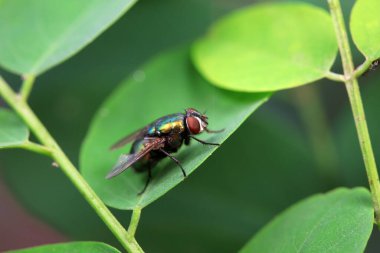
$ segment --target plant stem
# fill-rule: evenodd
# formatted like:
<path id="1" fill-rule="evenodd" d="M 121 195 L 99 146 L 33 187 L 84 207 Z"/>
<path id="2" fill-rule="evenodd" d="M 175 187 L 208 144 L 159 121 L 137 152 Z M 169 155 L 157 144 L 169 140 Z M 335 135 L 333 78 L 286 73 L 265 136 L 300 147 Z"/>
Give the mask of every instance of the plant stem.
<path id="1" fill-rule="evenodd" d="M 24 80 L 21 87 L 20 94 L 22 100 L 27 101 L 28 98 L 32 89 L 35 80 L 35 76 L 33 75 L 27 75 L 23 76 L 23 78 Z"/>
<path id="2" fill-rule="evenodd" d="M 332 72 L 327 72 L 325 75 L 326 78 L 337 82 L 344 82 L 345 80 L 345 79 L 344 75 L 339 74 Z"/>
<path id="3" fill-rule="evenodd" d="M 113 215 L 87 183 L 56 142 L 25 101 L 22 99 L 18 99 L 18 96 L 0 76 L 0 94 L 25 122 L 41 143 L 51 150 L 51 156 L 59 165 L 61 169 L 71 181 L 104 222 L 112 232 L 127 251 L 134 253 L 143 251 L 134 238 L 124 228 Z"/>
<path id="4" fill-rule="evenodd" d="M 45 155 L 50 156 L 51 156 L 51 149 L 39 144 L 28 141 L 26 141 L 26 142 L 20 145 L 20 149 L 21 148 L 34 152 Z"/>
<path id="5" fill-rule="evenodd" d="M 42 145 L 35 143 L 31 142 L 28 140 L 23 143 L 17 145 L 9 146 L 4 147 L 4 149 L 17 148 L 19 148 L 27 150 L 40 154 L 44 155 L 49 156 L 51 157 L 52 153 L 51 154 L 51 149 Z"/>
<path id="6" fill-rule="evenodd" d="M 380 187 L 378 174 L 375 160 L 370 139 L 360 92 L 357 80 L 355 76 L 354 67 L 348 39 L 341 8 L 339 0 L 328 0 L 339 48 L 344 71 L 346 78 L 345 83 L 352 109 L 358 136 L 360 144 L 361 150 L 365 165 L 373 202 L 375 214 L 375 221 L 380 227 Z"/>
<path id="7" fill-rule="evenodd" d="M 129 234 L 134 237 L 135 235 L 136 230 L 138 225 L 141 213 L 141 208 L 137 208 L 133 209 L 130 225 L 129 224 L 128 230 Z"/>
<path id="8" fill-rule="evenodd" d="M 367 70 L 368 71 L 372 64 L 372 63 L 373 62 L 368 59 L 366 59 L 364 63 L 359 66 L 355 71 L 354 74 L 355 78 L 357 78 L 364 74 Z"/>

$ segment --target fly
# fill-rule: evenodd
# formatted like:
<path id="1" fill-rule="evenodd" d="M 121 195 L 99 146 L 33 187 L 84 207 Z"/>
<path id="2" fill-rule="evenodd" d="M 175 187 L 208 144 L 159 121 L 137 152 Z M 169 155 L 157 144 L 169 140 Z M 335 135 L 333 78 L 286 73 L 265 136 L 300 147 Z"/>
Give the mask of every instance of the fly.
<path id="1" fill-rule="evenodd" d="M 208 129 L 208 117 L 193 108 L 188 108 L 182 113 L 171 114 L 160 118 L 148 125 L 128 135 L 112 145 L 110 149 L 113 150 L 120 148 L 128 143 L 133 142 L 131 149 L 129 154 L 124 154 L 119 158 L 118 162 L 111 171 L 107 174 L 106 178 L 109 179 L 118 175 L 132 166 L 136 172 L 141 172 L 148 171 L 148 176 L 144 188 L 139 194 L 144 193 L 150 182 L 152 177 L 151 171 L 159 161 L 166 157 L 168 157 L 178 165 L 181 170 L 184 177 L 187 177 L 186 172 L 182 166 L 180 161 L 171 154 L 178 151 L 182 144 L 189 145 L 191 138 L 205 145 L 213 145 L 218 146 L 218 143 L 210 143 L 199 139 L 194 136 L 203 132 L 212 133 L 217 133 L 224 130 L 214 131 Z"/>

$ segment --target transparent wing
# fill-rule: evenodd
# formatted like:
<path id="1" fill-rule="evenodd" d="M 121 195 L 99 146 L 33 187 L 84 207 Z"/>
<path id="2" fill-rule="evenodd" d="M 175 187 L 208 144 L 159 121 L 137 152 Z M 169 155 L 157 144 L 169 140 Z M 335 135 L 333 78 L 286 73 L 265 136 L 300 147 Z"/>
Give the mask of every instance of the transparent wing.
<path id="1" fill-rule="evenodd" d="M 123 166 L 126 164 L 130 161 L 132 160 L 134 155 L 128 155 L 124 154 L 120 156 L 117 163 L 108 174 L 107 173 L 106 179 L 109 179 L 113 177 L 118 175 L 128 168 L 129 167 Z"/>
<path id="2" fill-rule="evenodd" d="M 136 139 L 144 137 L 148 128 L 146 127 L 143 128 L 138 130 L 124 137 L 118 141 L 110 147 L 110 150 L 114 150 L 120 148 L 125 145 L 132 141 L 136 140 Z"/>
<path id="3" fill-rule="evenodd" d="M 105 179 L 109 179 L 118 175 L 127 169 L 151 151 L 163 147 L 165 140 L 164 138 L 148 138 L 144 148 L 140 152 L 133 154 L 127 154 L 121 155 L 117 163 L 107 175 Z"/>

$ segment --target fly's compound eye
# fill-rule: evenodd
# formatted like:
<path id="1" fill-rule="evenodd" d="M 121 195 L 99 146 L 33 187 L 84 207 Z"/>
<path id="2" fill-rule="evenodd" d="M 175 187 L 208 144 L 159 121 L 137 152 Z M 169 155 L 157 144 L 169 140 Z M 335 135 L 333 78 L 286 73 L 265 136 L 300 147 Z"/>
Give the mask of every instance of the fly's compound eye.
<path id="1" fill-rule="evenodd" d="M 201 121 L 198 117 L 187 117 L 186 120 L 187 126 L 191 134 L 198 134 L 203 131 L 203 127 Z"/>

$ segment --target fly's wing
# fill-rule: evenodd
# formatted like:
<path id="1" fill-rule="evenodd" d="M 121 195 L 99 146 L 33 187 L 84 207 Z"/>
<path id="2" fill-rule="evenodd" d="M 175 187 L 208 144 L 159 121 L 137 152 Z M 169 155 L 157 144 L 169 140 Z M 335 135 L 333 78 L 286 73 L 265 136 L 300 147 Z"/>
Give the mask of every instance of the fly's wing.
<path id="1" fill-rule="evenodd" d="M 118 162 L 111 171 L 107 174 L 106 179 L 109 179 L 118 175 L 127 169 L 151 151 L 151 150 L 158 149 L 163 146 L 165 139 L 163 138 L 149 138 L 147 143 L 146 143 L 144 148 L 139 152 L 134 154 L 123 155 L 119 158 Z"/>
<path id="2" fill-rule="evenodd" d="M 107 173 L 106 179 L 109 179 L 113 177 L 118 175 L 128 168 L 129 167 L 123 166 L 126 164 L 130 161 L 133 160 L 133 156 L 135 155 L 128 155 L 124 154 L 120 156 L 117 163 L 108 174 Z"/>
<path id="3" fill-rule="evenodd" d="M 144 128 L 138 130 L 133 133 L 126 136 L 121 139 L 114 144 L 110 147 L 110 150 L 114 150 L 120 148 L 125 145 L 132 141 L 137 140 L 135 139 L 143 138 L 147 131 L 148 127 L 144 127 Z"/>

